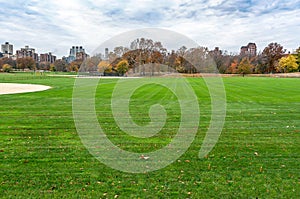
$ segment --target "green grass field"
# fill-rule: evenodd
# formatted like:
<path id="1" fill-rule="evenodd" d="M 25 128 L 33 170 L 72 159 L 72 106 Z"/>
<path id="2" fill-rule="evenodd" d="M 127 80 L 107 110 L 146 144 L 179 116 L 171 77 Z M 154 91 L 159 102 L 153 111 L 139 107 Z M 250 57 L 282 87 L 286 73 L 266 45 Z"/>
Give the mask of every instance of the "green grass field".
<path id="1" fill-rule="evenodd" d="M 0 96 L 0 198 L 7 198 L 257 198 L 300 198 L 300 79 L 294 78 L 232 77 L 223 79 L 225 85 L 227 98 L 227 111 L 226 122 L 218 143 L 206 158 L 198 159 L 198 153 L 209 124 L 210 114 L 210 99 L 204 81 L 200 78 L 188 78 L 198 98 L 201 112 L 198 134 L 187 152 L 172 164 L 158 171 L 140 174 L 126 173 L 112 169 L 95 159 L 84 147 L 76 131 L 72 113 L 72 95 L 74 78 L 38 76 L 21 74 L 0 74 L 0 82 L 29 83 L 48 85 L 53 88 L 42 92 L 5 95 Z M 98 86 L 96 104 L 98 119 L 112 142 L 125 150 L 136 152 L 146 152 L 159 149 L 170 142 L 178 125 L 178 107 L 171 92 L 164 88 L 151 85 L 140 88 L 133 94 L 130 109 L 135 122 L 142 125 L 150 121 L 147 116 L 150 105 L 159 102 L 165 105 L 169 116 L 165 128 L 157 135 L 149 139 L 139 139 L 128 136 L 116 126 L 111 112 L 110 103 L 111 94 L 117 79 L 103 79 Z M 141 99 L 151 99 L 142 102 Z"/>

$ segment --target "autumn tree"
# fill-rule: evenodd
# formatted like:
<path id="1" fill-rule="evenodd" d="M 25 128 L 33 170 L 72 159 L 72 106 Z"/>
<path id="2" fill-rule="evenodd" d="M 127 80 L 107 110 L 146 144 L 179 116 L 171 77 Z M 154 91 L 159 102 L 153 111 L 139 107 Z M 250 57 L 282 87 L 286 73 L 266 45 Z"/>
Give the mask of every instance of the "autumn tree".
<path id="1" fill-rule="evenodd" d="M 72 62 L 67 66 L 67 70 L 70 72 L 78 72 L 79 69 L 82 63 L 82 61 L 80 60 L 76 60 Z"/>
<path id="2" fill-rule="evenodd" d="M 300 69 L 300 46 L 296 51 L 296 56 L 295 54 L 297 61 L 297 63 L 299 67 L 299 71 Z"/>
<path id="3" fill-rule="evenodd" d="M 275 72 L 276 66 L 277 65 L 280 58 L 283 57 L 284 54 L 286 50 L 282 48 L 284 47 L 277 43 L 271 43 L 266 47 L 265 48 L 262 53 L 264 59 L 264 63 L 266 66 L 266 72 L 271 73 L 271 72 Z"/>
<path id="4" fill-rule="evenodd" d="M 49 69 L 51 72 L 55 72 L 56 70 L 55 66 L 52 62 L 52 65 L 51 63 Z"/>
<path id="5" fill-rule="evenodd" d="M 162 43 L 158 41 L 157 41 L 155 42 L 154 42 L 151 53 L 151 58 L 150 62 L 155 63 L 162 63 L 166 60 L 163 59 L 166 57 L 167 53 L 167 49 L 163 47 Z"/>
<path id="6" fill-rule="evenodd" d="M 35 60 L 31 57 L 26 57 L 24 58 L 18 58 L 17 61 L 17 68 L 21 69 L 23 70 L 27 68 L 31 70 L 35 70 L 36 68 L 36 64 Z"/>
<path id="7" fill-rule="evenodd" d="M 112 68 L 109 62 L 104 60 L 98 63 L 100 64 L 97 65 L 98 69 L 98 73 L 99 72 L 104 74 L 105 73 L 110 73 L 112 72 Z"/>
<path id="8" fill-rule="evenodd" d="M 159 41 L 155 41 L 155 42 L 151 39 L 139 38 L 131 42 L 130 46 L 130 50 L 135 52 L 134 54 L 135 60 L 136 58 L 136 63 L 140 64 L 155 63 L 162 63 L 163 61 L 163 57 L 165 57 L 167 51 Z"/>
<path id="9" fill-rule="evenodd" d="M 218 50 L 220 49 L 216 47 L 214 50 L 209 52 L 209 54 L 212 58 L 214 61 L 216 66 L 220 73 L 224 73 L 226 69 L 226 67 L 224 65 L 226 60 L 225 60 L 221 50 Z"/>
<path id="10" fill-rule="evenodd" d="M 166 61 L 167 50 L 163 47 L 162 43 L 158 41 L 154 41 L 151 39 L 141 38 L 137 38 L 130 43 L 130 47 L 129 49 L 122 47 L 118 47 L 114 49 L 114 54 L 118 57 L 114 60 L 116 61 L 109 60 L 109 61 L 113 68 L 117 70 L 117 65 L 120 61 L 125 60 L 127 60 L 128 64 L 128 68 L 132 69 L 133 73 L 139 72 L 144 73 L 147 67 L 151 67 L 150 63 L 154 64 L 156 63 L 160 64 Z M 124 54 L 120 57 L 118 56 L 122 54 L 123 53 Z"/>
<path id="11" fill-rule="evenodd" d="M 50 65 L 52 65 L 48 62 L 42 62 L 37 65 L 37 69 L 44 70 L 50 70 Z"/>
<path id="12" fill-rule="evenodd" d="M 129 49 L 129 48 L 121 46 L 116 47 L 114 49 L 114 53 L 117 57 L 121 57 L 130 50 Z"/>
<path id="13" fill-rule="evenodd" d="M 237 59 L 233 59 L 233 60 L 230 64 L 230 65 L 226 71 L 226 73 L 233 74 L 237 73 L 238 69 L 238 60 Z"/>
<path id="14" fill-rule="evenodd" d="M 177 55 L 174 49 L 173 51 L 172 49 L 171 53 L 168 53 L 167 58 L 166 65 L 170 66 L 168 67 L 173 67 L 174 68 L 176 60 Z"/>
<path id="15" fill-rule="evenodd" d="M 252 73 L 253 69 L 253 66 L 250 61 L 249 57 L 244 57 L 238 65 L 238 70 L 237 68 L 238 73 L 242 74 L 244 76 L 245 74 L 249 74 Z"/>
<path id="16" fill-rule="evenodd" d="M 185 46 L 183 46 L 179 48 L 176 52 L 177 56 L 176 55 L 175 65 L 175 69 L 179 72 L 184 72 L 184 66 L 186 62 L 186 59 L 184 58 L 187 51 L 187 47 Z"/>
<path id="17" fill-rule="evenodd" d="M 111 67 L 115 67 L 117 63 L 118 63 L 121 58 L 117 56 L 114 52 L 109 52 L 108 57 L 108 62 L 113 66 Z"/>
<path id="18" fill-rule="evenodd" d="M 158 51 L 153 51 L 150 56 L 150 60 L 148 60 L 152 63 L 163 63 L 164 57 L 162 53 Z"/>
<path id="19" fill-rule="evenodd" d="M 139 57 L 138 59 L 140 52 L 139 54 L 139 50 L 131 50 L 129 51 L 124 54 L 123 53 L 122 59 L 124 59 L 128 61 L 129 67 L 130 68 L 132 68 L 134 73 L 137 72 L 136 70 L 139 63 L 138 64 L 139 60 Z"/>
<path id="20" fill-rule="evenodd" d="M 222 54 L 220 58 L 221 60 L 220 59 L 220 63 L 219 67 L 217 63 L 217 66 L 220 73 L 227 73 L 227 71 L 231 64 L 232 58 L 232 56 L 225 53 L 226 54 Z"/>
<path id="21" fill-rule="evenodd" d="M 3 72 L 8 72 L 6 73 L 12 72 L 13 69 L 11 65 L 7 64 L 4 64 L 2 67 Z"/>
<path id="22" fill-rule="evenodd" d="M 98 70 L 98 65 L 101 60 L 102 60 L 100 55 L 98 54 L 96 55 L 92 55 L 94 56 L 90 57 L 83 61 L 79 60 L 75 60 L 75 63 L 72 62 L 71 64 L 76 65 L 77 71 L 82 72 L 97 72 Z"/>
<path id="23" fill-rule="evenodd" d="M 68 65 L 66 61 L 59 59 L 54 62 L 55 71 L 66 72 L 67 72 Z"/>
<path id="24" fill-rule="evenodd" d="M 254 73 L 260 74 L 265 73 L 266 73 L 267 69 L 268 68 L 266 63 L 267 61 L 265 56 L 261 53 L 259 53 L 255 58 L 256 60 L 254 65 L 253 63 L 254 67 Z"/>
<path id="25" fill-rule="evenodd" d="M 124 60 L 120 61 L 117 65 L 117 72 L 121 75 L 123 76 L 128 70 L 129 68 L 128 67 L 129 65 L 127 60 Z"/>
<path id="26" fill-rule="evenodd" d="M 296 57 L 295 56 L 290 54 L 286 57 L 282 57 L 279 61 L 279 63 L 277 69 L 278 72 L 285 72 L 283 73 L 289 72 L 293 72 L 297 71 L 299 66 L 298 66 Z"/>
<path id="27" fill-rule="evenodd" d="M 192 48 L 188 49 L 185 53 L 184 58 L 186 60 L 184 63 L 184 68 L 186 73 L 207 72 L 212 72 L 210 64 L 211 65 L 214 63 L 209 63 L 208 61 L 210 56 L 207 48 L 203 47 L 195 47 L 197 48 Z M 209 60 L 212 61 L 212 60 L 213 59 Z"/>
<path id="28" fill-rule="evenodd" d="M 17 64 L 16 61 L 11 58 L 5 57 L 4 57 L 0 59 L 0 70 L 4 64 L 10 64 L 8 65 L 12 66 L 12 68 L 16 68 Z"/>

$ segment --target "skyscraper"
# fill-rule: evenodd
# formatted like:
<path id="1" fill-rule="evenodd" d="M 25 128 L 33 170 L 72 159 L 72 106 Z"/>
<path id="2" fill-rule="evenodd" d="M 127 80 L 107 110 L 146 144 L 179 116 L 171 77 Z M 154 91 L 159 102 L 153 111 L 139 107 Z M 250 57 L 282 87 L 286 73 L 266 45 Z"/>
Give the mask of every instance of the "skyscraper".
<path id="1" fill-rule="evenodd" d="M 13 55 L 13 45 L 11 44 L 8 43 L 10 42 L 5 42 L 5 43 L 1 45 L 1 50 L 2 54 L 11 55 Z"/>
<path id="2" fill-rule="evenodd" d="M 106 59 L 108 59 L 109 49 L 107 48 L 105 48 L 105 55 L 104 59 L 108 60 Z"/>
<path id="3" fill-rule="evenodd" d="M 29 57 L 33 58 L 37 63 L 39 60 L 38 55 L 39 54 L 35 53 L 35 49 L 33 48 L 29 48 L 29 46 L 25 46 L 25 48 L 21 48 L 21 49 L 16 51 L 16 54 L 17 58 L 22 58 Z"/>
<path id="4" fill-rule="evenodd" d="M 76 60 L 77 59 L 83 60 L 86 59 L 87 55 L 88 56 L 85 51 L 85 49 L 81 46 L 72 46 L 72 49 L 71 47 L 69 55 L 66 60 L 69 64 L 70 63 Z"/>
<path id="5" fill-rule="evenodd" d="M 52 53 L 50 52 L 48 53 L 40 54 L 40 62 L 44 62 L 53 63 L 56 61 L 56 56 L 52 55 Z"/>

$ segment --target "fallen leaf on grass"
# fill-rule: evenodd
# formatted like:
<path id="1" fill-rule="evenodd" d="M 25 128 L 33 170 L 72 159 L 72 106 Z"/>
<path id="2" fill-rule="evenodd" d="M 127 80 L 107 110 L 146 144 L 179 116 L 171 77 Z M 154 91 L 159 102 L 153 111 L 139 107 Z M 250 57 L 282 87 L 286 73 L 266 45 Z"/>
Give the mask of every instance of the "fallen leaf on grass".
<path id="1" fill-rule="evenodd" d="M 142 155 L 141 154 L 140 159 L 148 160 L 150 157 Z"/>
<path id="2" fill-rule="evenodd" d="M 261 173 L 263 171 L 263 167 L 261 165 L 260 170 Z"/>
<path id="3" fill-rule="evenodd" d="M 211 164 L 208 165 L 208 170 L 212 169 L 211 168 Z"/>

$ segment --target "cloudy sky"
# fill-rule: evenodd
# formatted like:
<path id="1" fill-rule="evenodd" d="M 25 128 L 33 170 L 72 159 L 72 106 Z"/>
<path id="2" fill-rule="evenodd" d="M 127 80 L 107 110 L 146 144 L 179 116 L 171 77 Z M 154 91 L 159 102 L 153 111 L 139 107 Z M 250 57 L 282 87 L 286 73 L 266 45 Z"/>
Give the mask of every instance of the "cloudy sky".
<path id="1" fill-rule="evenodd" d="M 90 53 L 103 42 L 123 32 L 140 28 L 161 28 L 178 32 L 192 39 L 200 45 L 212 49 L 218 45 L 222 50 L 237 53 L 242 45 L 246 45 L 250 42 L 255 42 L 260 50 L 272 42 L 278 42 L 288 50 L 292 50 L 300 47 L 300 0 L 180 0 L 166 0 L 162 1 L 146 0 L 130 0 L 126 1 L 120 0 L 42 0 L 0 0 L 0 43 L 8 41 L 14 45 L 14 51 L 26 45 L 36 48 L 39 53 L 52 52 L 60 57 L 68 54 L 70 46 L 81 45 Z"/>

